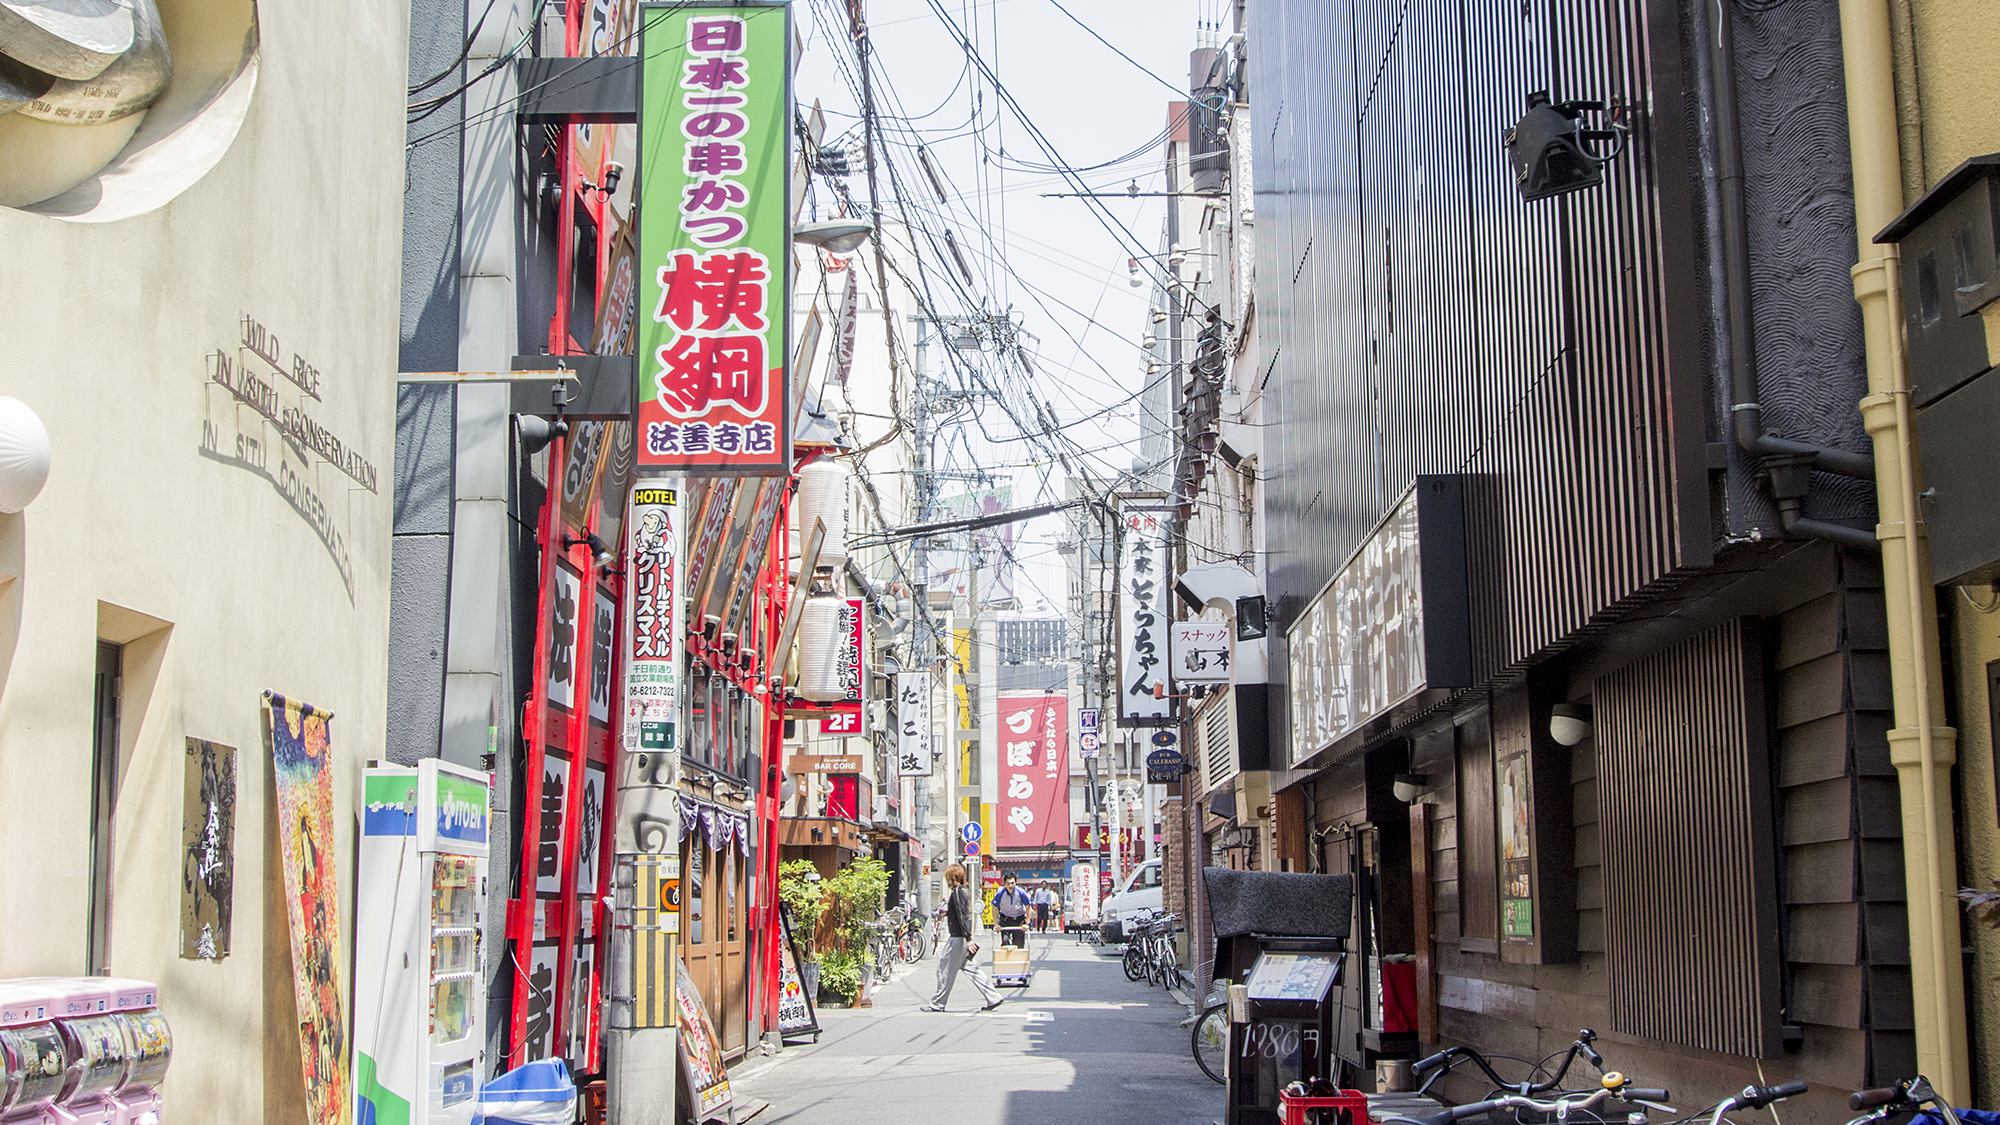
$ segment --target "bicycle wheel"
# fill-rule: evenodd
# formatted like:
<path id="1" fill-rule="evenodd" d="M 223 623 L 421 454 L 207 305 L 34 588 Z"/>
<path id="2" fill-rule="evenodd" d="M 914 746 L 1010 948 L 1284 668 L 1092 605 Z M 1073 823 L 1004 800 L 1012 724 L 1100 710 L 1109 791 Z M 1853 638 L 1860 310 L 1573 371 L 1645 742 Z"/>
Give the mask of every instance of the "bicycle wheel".
<path id="1" fill-rule="evenodd" d="M 1173 950 L 1170 946 L 1165 952 L 1162 963 L 1163 977 L 1163 984 L 1169 989 L 1181 988 L 1184 984 L 1185 978 L 1178 966 L 1177 959 Z"/>
<path id="2" fill-rule="evenodd" d="M 906 963 L 914 965 L 921 959 L 924 953 L 923 939 L 919 931 L 912 929 L 904 932 L 901 937 L 899 953 L 902 959 Z"/>
<path id="3" fill-rule="evenodd" d="M 1122 960 L 1123 970 L 1128 980 L 1136 982 L 1140 981 L 1145 977 L 1146 969 L 1143 951 L 1137 942 L 1127 943 Z"/>
<path id="4" fill-rule="evenodd" d="M 1226 1016 L 1226 1004 L 1218 1004 L 1205 1008 L 1193 1026 L 1191 1047 L 1195 1060 L 1204 1074 L 1217 1083 L 1224 1083 L 1228 1044 L 1228 1026 Z"/>

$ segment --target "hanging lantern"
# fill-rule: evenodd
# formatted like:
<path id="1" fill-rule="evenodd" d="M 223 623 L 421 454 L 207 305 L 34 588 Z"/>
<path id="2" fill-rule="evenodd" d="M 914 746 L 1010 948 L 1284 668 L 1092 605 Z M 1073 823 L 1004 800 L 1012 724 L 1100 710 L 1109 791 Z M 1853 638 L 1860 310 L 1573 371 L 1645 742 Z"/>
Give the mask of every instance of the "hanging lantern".
<path id="1" fill-rule="evenodd" d="M 802 611 L 799 632 L 799 695 L 813 702 L 836 702 L 845 698 L 847 693 L 840 674 L 844 599 L 833 595 L 815 595 L 807 599 Z"/>
<path id="2" fill-rule="evenodd" d="M 0 513 L 18 513 L 34 500 L 45 484 L 50 466 L 50 444 L 47 432 L 38 416 L 24 403 L 14 398 L 0 396 Z"/>
<path id="3" fill-rule="evenodd" d="M 819 558 L 819 565 L 839 567 L 846 563 L 849 526 L 851 469 L 839 461 L 821 460 L 800 469 L 797 497 L 798 526 L 801 536 L 809 535 L 816 519 L 824 523 L 826 535 Z"/>

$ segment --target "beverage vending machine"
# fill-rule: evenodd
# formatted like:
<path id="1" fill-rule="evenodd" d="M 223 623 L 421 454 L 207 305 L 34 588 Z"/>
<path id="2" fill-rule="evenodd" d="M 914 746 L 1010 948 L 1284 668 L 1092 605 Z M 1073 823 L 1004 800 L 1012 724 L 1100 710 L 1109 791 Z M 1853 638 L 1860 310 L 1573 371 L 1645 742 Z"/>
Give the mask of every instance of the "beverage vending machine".
<path id="1" fill-rule="evenodd" d="M 485 1072 L 484 1031 L 486 996 L 480 937 L 487 874 L 490 788 L 486 774 L 427 759 L 414 768 L 371 763 L 364 771 L 363 813 L 357 875 L 353 1074 L 356 1125 L 405 1121 L 411 1125 L 470 1125 Z"/>
<path id="2" fill-rule="evenodd" d="M 171 1061 L 171 1034 L 157 1006 L 157 989 L 149 982 L 107 977 L 31 978 L 0 981 L 0 1121 L 12 1125 L 159 1125 L 163 1106 L 157 1089 Z"/>

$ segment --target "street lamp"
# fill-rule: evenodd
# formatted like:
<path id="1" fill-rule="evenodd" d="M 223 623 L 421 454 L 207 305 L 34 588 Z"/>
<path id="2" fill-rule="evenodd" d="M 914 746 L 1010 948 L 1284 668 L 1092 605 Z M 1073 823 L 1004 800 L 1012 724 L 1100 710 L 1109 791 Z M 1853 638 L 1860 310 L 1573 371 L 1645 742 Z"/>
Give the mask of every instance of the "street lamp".
<path id="1" fill-rule="evenodd" d="M 872 224 L 850 219 L 833 219 L 800 224 L 792 228 L 792 241 L 818 247 L 835 254 L 847 254 L 857 249 L 873 230 Z"/>

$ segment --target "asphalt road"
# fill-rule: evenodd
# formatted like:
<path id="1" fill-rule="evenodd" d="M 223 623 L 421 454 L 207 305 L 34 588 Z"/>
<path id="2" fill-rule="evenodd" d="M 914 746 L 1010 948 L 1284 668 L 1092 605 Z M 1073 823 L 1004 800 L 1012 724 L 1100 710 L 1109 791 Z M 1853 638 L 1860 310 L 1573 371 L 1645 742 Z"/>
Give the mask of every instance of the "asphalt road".
<path id="1" fill-rule="evenodd" d="M 1034 973 L 1027 989 L 1003 989 L 1006 1001 L 992 1013 L 978 1013 L 979 993 L 962 977 L 944 1014 L 919 1012 L 935 985 L 936 959 L 926 959 L 875 990 L 874 1008 L 822 1011 L 820 1042 L 787 1047 L 773 1058 L 746 1066 L 732 1083 L 740 1105 L 756 1098 L 771 1103 L 753 1125 L 900 1125 L 1209 1125 L 1222 1117 L 1223 1088 L 1205 1077 L 1191 1058 L 1185 1008 L 1161 988 L 1128 982 L 1116 959 L 1067 935 L 1031 935 Z"/>

